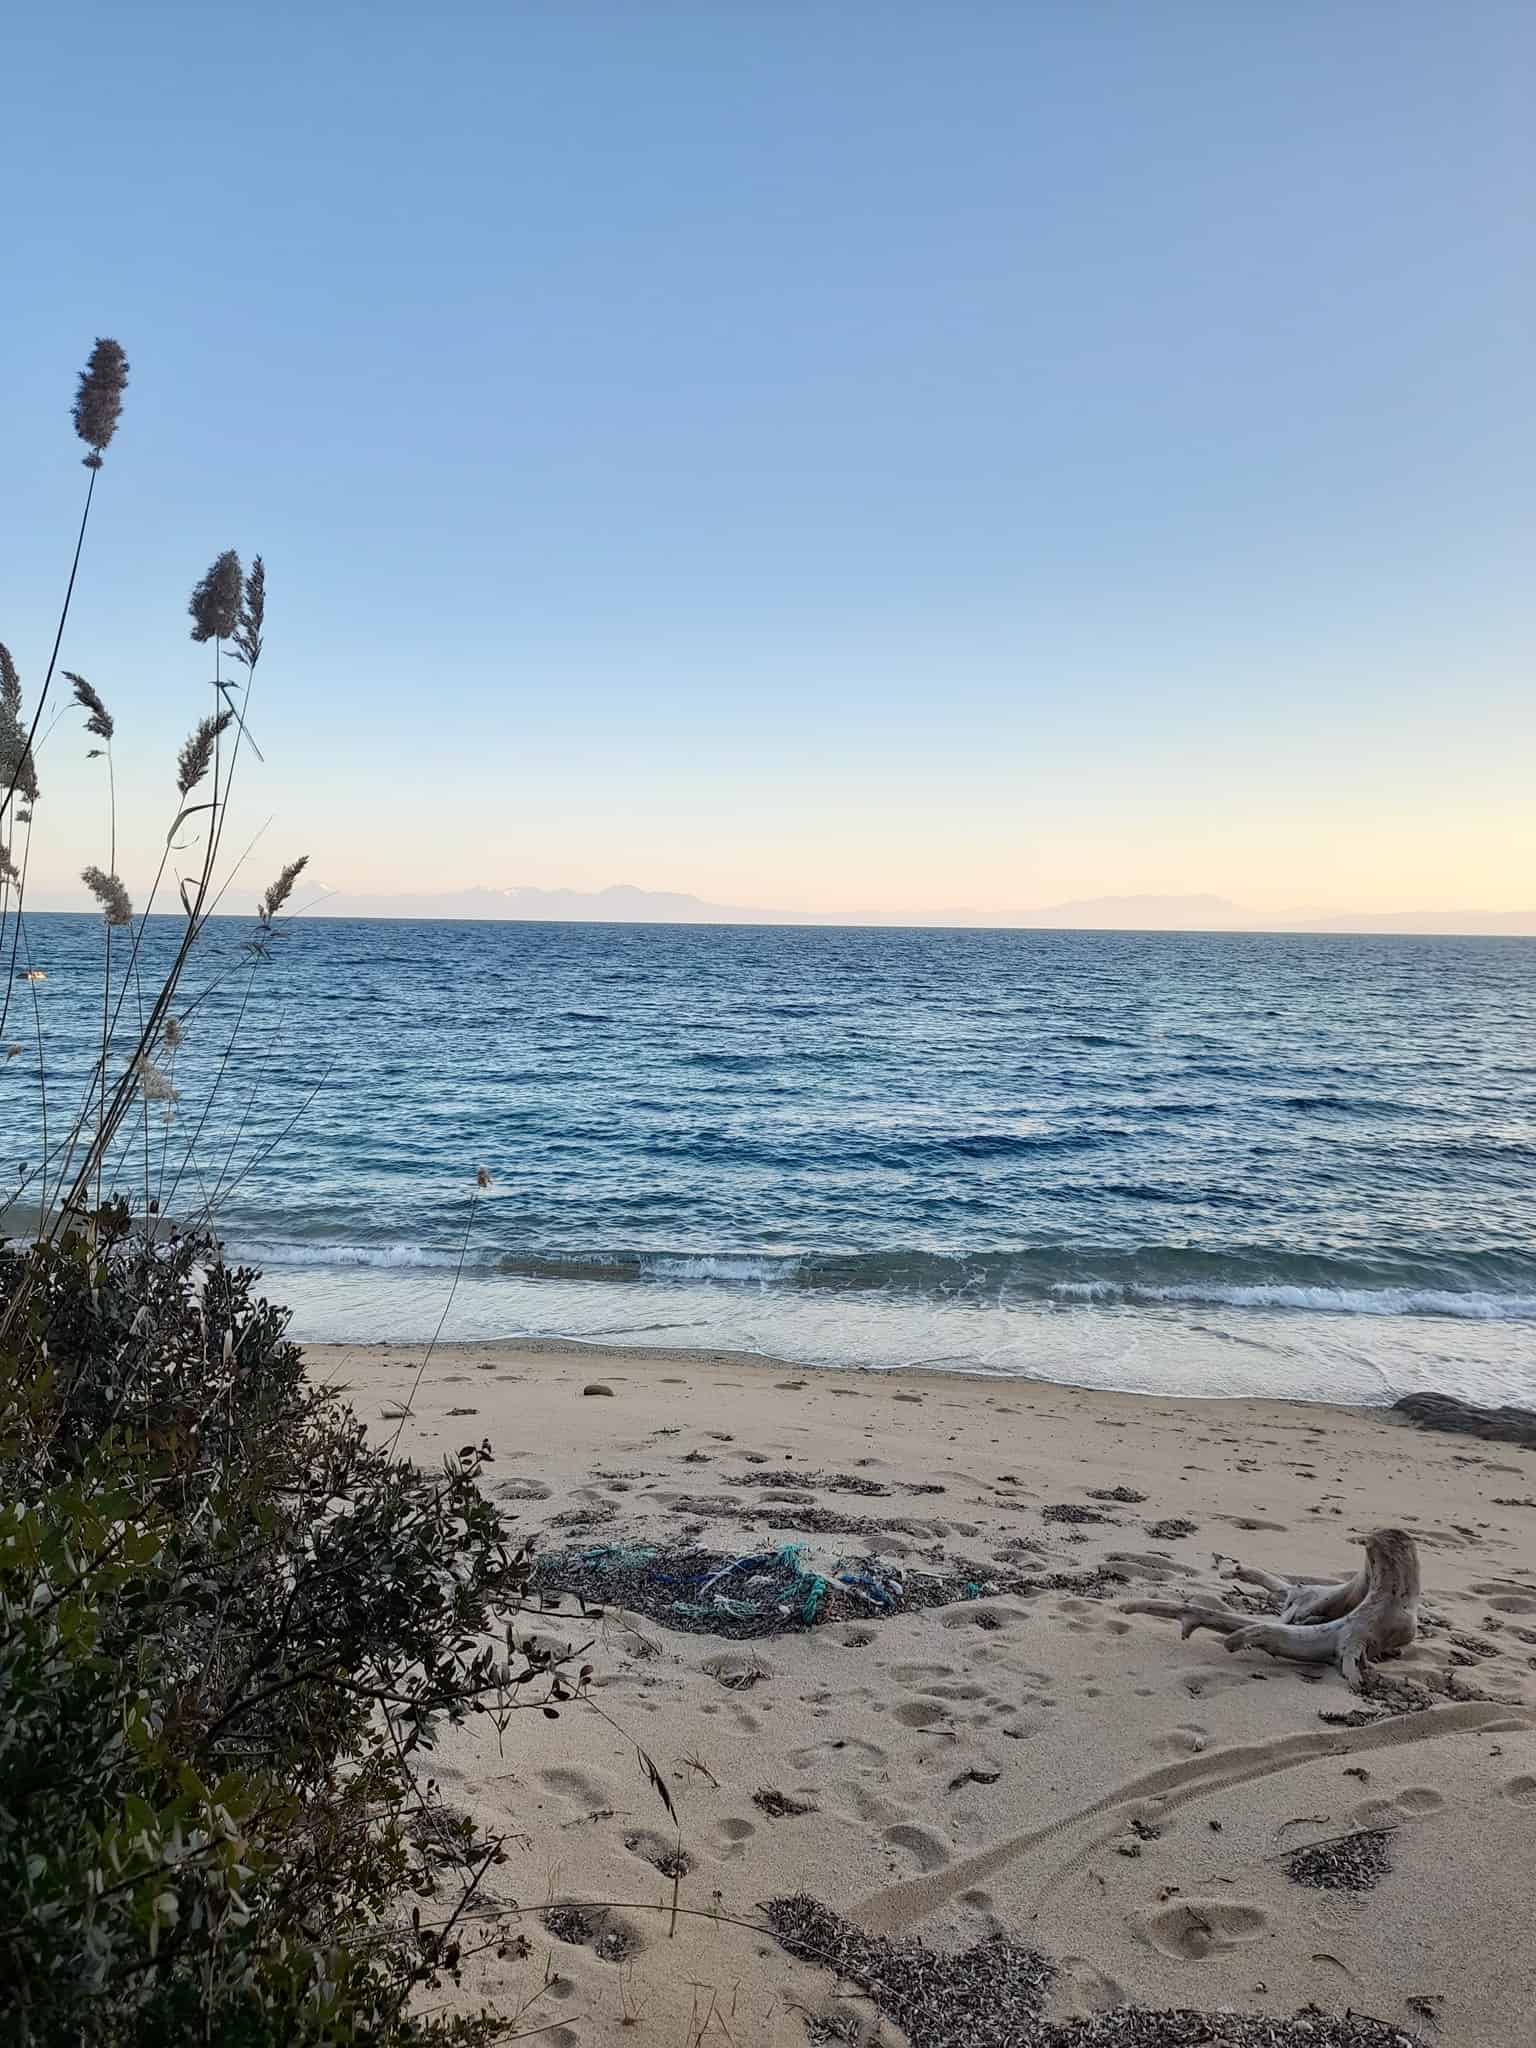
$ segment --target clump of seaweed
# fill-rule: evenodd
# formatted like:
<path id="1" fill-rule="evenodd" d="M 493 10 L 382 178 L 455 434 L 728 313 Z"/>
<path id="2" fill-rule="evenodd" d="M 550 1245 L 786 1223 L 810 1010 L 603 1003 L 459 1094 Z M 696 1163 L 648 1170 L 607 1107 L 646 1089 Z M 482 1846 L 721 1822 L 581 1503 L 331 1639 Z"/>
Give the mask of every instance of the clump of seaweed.
<path id="1" fill-rule="evenodd" d="M 1361 1892 L 1373 1889 L 1392 1868 L 1390 1851 L 1393 1831 L 1388 1828 L 1361 1829 L 1329 1841 L 1303 1846 L 1286 1858 L 1285 1873 L 1295 1883 L 1314 1889 Z"/>
<path id="2" fill-rule="evenodd" d="M 1043 2007 L 1058 1974 L 1051 1960 L 998 1934 L 964 1950 L 939 1951 L 914 1938 L 892 1939 L 868 1933 L 804 1893 L 769 1901 L 763 1912 L 785 1951 L 855 1987 L 902 2033 L 910 2048 L 1420 2048 L 1414 2035 L 1362 2014 L 1331 2015 L 1312 2007 L 1288 2020 L 1271 2015 L 1121 2007 L 1061 2022 L 1047 2020 Z"/>

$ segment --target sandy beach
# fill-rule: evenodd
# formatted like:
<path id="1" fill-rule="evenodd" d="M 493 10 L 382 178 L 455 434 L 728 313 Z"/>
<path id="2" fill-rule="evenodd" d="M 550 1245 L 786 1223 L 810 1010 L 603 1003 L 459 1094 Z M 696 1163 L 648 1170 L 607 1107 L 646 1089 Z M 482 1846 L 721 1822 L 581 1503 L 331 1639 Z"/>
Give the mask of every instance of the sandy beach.
<path id="1" fill-rule="evenodd" d="M 493 1491 L 545 1554 L 647 1545 L 753 1556 L 798 1543 L 807 1571 L 880 1561 L 827 1625 L 735 1641 L 607 1607 L 601 1621 L 543 1618 L 545 1641 L 587 1642 L 597 1705 L 449 1733 L 431 1766 L 446 1802 L 511 1837 L 488 1892 L 525 1910 L 466 1972 L 463 1999 L 495 2004 L 556 2048 L 630 2040 L 660 2048 L 800 2048 L 804 2042 L 902 2040 L 901 2032 L 832 1971 L 792 1958 L 765 1927 L 765 1903 L 806 1892 L 859 1932 L 963 1952 L 999 1933 L 1054 1965 L 1044 2013 L 1059 2022 L 1129 2005 L 1275 2015 L 1353 2010 L 1459 2048 L 1503 2048 L 1536 2038 L 1531 1902 L 1536 1896 L 1536 1455 L 1413 1428 L 1389 1412 L 1249 1401 L 1173 1401 L 941 1374 L 800 1371 L 749 1358 L 500 1344 L 439 1349 L 422 1379 L 400 1441 L 421 1462 L 488 1437 Z M 1327 1577 L 1354 1568 L 1361 1537 L 1383 1523 L 1408 1529 L 1421 1551 L 1425 1588 L 1421 1638 L 1391 1670 L 1411 1682 L 1412 1711 L 1363 1706 L 1338 1676 L 1283 1664 L 1123 1607 L 1133 1600 L 1222 1587 L 1220 1559 Z M 421 1349 L 363 1344 L 310 1348 L 309 1364 L 373 1422 L 408 1398 Z M 1364 1829 L 1386 1865 L 1355 1889 L 1324 1849 L 1309 1885 L 1292 1853 Z M 944 1604 L 882 1615 L 880 1588 L 903 1572 L 962 1589 Z M 682 1823 L 676 1830 L 636 1759 L 637 1743 L 656 1760 Z M 550 1903 L 616 1902 L 545 1920 Z"/>

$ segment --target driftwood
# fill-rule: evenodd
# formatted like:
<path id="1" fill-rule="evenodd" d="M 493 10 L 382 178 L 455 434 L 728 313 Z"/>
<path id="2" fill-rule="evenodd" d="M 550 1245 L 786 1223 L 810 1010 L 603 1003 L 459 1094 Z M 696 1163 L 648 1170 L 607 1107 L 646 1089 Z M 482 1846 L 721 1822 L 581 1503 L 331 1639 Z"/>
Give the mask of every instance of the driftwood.
<path id="1" fill-rule="evenodd" d="M 1413 1539 L 1400 1529 L 1375 1530 L 1365 1541 L 1366 1565 L 1346 1580 L 1324 1581 L 1274 1574 L 1240 1564 L 1227 1576 L 1262 1589 L 1281 1602 L 1275 1618 L 1255 1618 L 1212 1597 L 1196 1595 L 1187 1601 L 1147 1600 L 1126 1603 L 1125 1610 L 1178 1619 L 1184 1639 L 1202 1628 L 1223 1635 L 1228 1652 L 1252 1649 L 1299 1662 L 1337 1664 L 1353 1690 L 1362 1691 L 1370 1662 L 1399 1652 L 1415 1640 L 1420 1586 L 1419 1559 Z"/>

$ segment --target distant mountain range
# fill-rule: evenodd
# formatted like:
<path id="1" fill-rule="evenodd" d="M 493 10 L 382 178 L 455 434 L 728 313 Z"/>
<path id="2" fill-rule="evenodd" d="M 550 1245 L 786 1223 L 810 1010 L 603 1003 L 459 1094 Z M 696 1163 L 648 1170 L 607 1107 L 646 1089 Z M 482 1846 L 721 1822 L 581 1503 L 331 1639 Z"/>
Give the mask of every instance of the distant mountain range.
<path id="1" fill-rule="evenodd" d="M 329 895 L 308 915 L 330 917 L 579 922 L 779 925 L 906 925 L 1054 929 L 1313 932 L 1536 937 L 1536 912 L 1431 912 L 1332 914 L 1278 919 L 1257 917 L 1234 901 L 1212 894 L 1107 896 L 1073 900 L 1000 918 L 994 913 L 962 909 L 905 918 L 887 914 L 817 913 L 722 904 L 684 893 L 649 890 L 626 884 L 595 890 L 474 887 L 431 895 Z"/>
<path id="2" fill-rule="evenodd" d="M 322 899 L 310 916 L 633 923 L 731 923 L 832 922 L 709 902 L 694 895 L 644 889 L 621 884 L 594 891 L 524 887 L 495 889 L 478 886 L 439 894 L 374 896 L 338 894 Z"/>

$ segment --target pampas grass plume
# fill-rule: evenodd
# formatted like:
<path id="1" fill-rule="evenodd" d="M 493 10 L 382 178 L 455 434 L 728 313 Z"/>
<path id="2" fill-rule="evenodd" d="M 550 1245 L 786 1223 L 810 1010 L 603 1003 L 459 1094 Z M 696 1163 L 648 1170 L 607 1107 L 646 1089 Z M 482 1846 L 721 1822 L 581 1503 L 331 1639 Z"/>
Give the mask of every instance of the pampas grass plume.
<path id="1" fill-rule="evenodd" d="M 305 855 L 284 867 L 275 881 L 266 891 L 259 906 L 258 914 L 263 924 L 271 924 L 285 904 L 299 875 L 307 865 L 309 856 Z"/>
<path id="2" fill-rule="evenodd" d="M 90 451 L 84 459 L 86 467 L 100 469 L 102 453 L 112 439 L 118 425 L 129 366 L 121 345 L 111 338 L 98 338 L 79 382 L 72 410 L 75 430 Z"/>
<path id="3" fill-rule="evenodd" d="M 85 729 L 89 733 L 110 743 L 114 733 L 114 722 L 99 694 L 88 681 L 74 672 L 64 671 L 65 679 L 71 683 L 77 704 L 89 713 Z"/>
<path id="4" fill-rule="evenodd" d="M 192 592 L 188 609 L 194 620 L 191 636 L 194 641 L 223 640 L 234 635 L 240 622 L 243 582 L 239 556 L 232 550 L 226 550 L 218 556 Z"/>
<path id="5" fill-rule="evenodd" d="M 225 709 L 222 713 L 203 718 L 179 751 L 177 783 L 178 793 L 184 797 L 203 779 L 211 762 L 215 745 L 219 737 L 233 720 L 233 711 Z"/>
<path id="6" fill-rule="evenodd" d="M 232 636 L 231 654 L 253 671 L 262 650 L 262 629 L 264 620 L 265 574 L 263 557 L 256 555 L 244 580 L 244 588 L 237 628 Z"/>
<path id="7" fill-rule="evenodd" d="M 106 873 L 97 866 L 91 865 L 82 870 L 82 879 L 102 908 L 106 923 L 110 926 L 123 926 L 132 923 L 133 913 L 131 903 L 124 885 L 118 876 Z"/>

